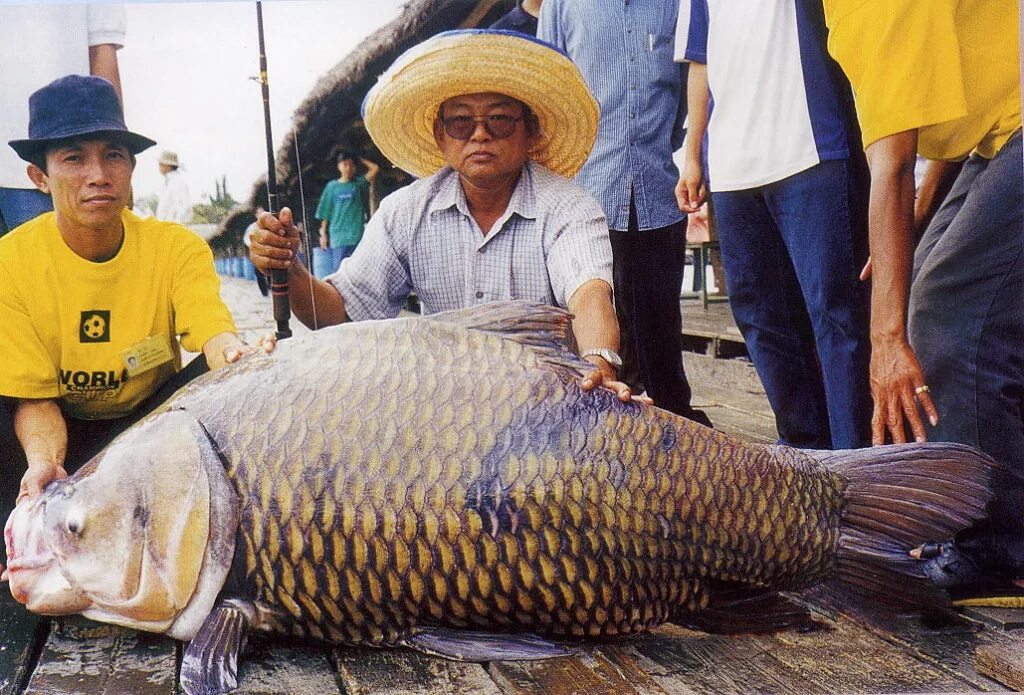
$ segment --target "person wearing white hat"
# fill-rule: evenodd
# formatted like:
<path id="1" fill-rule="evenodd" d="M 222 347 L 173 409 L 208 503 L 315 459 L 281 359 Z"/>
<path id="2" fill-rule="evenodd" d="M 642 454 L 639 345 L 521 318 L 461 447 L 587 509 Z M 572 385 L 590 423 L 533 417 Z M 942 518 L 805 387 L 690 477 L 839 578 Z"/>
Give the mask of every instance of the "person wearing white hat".
<path id="1" fill-rule="evenodd" d="M 192 221 L 192 206 L 188 186 L 183 174 L 180 170 L 181 164 L 177 153 L 170 151 L 163 151 L 158 164 L 161 173 L 164 177 L 165 184 L 159 196 L 158 203 L 155 215 L 157 219 L 176 222 L 186 224 Z"/>
<path id="2" fill-rule="evenodd" d="M 408 50 L 385 72 L 363 101 L 363 121 L 381 153 L 402 169 L 423 178 L 382 201 L 354 254 L 322 282 L 294 260 L 300 238 L 287 207 L 276 217 L 264 213 L 251 239 L 250 257 L 260 270 L 288 269 L 291 307 L 302 322 L 314 328 L 346 321 L 395 317 L 413 291 L 427 314 L 496 301 L 522 299 L 567 307 L 574 315 L 572 327 L 581 355 L 596 367 L 583 386 L 602 384 L 628 401 L 630 388 L 617 380 L 619 333 L 612 302 L 611 251 L 604 214 L 595 199 L 569 180 L 586 160 L 597 134 L 598 106 L 575 66 L 559 49 L 525 35 L 493 29 L 444 32 Z"/>

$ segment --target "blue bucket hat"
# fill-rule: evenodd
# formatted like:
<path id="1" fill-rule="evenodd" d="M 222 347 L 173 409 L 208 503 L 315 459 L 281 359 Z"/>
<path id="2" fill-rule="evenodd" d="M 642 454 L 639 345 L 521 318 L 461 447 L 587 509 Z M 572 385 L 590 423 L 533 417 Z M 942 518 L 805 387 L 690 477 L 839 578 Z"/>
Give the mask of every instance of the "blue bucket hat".
<path id="1" fill-rule="evenodd" d="M 119 99 L 111 83 L 102 77 L 71 75 L 58 79 L 34 92 L 29 99 L 30 116 L 27 139 L 12 140 L 8 143 L 22 159 L 31 162 L 39 160 L 47 144 L 54 141 L 85 136 L 108 136 L 126 146 L 133 155 L 155 145 L 155 141 L 130 131 L 126 127 Z"/>

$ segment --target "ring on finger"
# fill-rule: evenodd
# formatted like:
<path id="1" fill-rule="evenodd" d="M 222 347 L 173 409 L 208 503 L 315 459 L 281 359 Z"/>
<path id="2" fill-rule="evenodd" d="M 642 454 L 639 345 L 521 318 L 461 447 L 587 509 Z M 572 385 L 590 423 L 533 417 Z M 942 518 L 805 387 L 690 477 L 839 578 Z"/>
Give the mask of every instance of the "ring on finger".
<path id="1" fill-rule="evenodd" d="M 915 388 L 914 392 L 916 396 L 920 396 L 921 394 L 929 392 L 931 390 L 927 384 L 923 384 Z"/>

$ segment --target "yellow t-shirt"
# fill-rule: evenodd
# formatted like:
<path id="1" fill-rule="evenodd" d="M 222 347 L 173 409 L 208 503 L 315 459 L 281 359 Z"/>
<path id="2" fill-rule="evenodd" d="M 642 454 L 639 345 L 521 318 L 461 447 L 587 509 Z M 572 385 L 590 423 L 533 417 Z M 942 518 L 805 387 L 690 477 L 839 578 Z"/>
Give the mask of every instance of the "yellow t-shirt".
<path id="1" fill-rule="evenodd" d="M 959 160 L 974 152 L 985 158 L 992 158 L 1021 126 L 1018 0 L 823 0 L 829 32 L 828 49 L 850 79 L 866 146 L 886 136 L 919 128 L 919 154 L 933 160 Z"/>
<path id="2" fill-rule="evenodd" d="M 14 229 L 0 243 L 0 395 L 36 399 L 57 398 L 67 416 L 86 419 L 108 419 L 127 414 L 181 368 L 179 338 L 186 349 L 197 353 L 211 336 L 235 329 L 231 315 L 219 296 L 219 280 L 214 271 L 211 251 L 205 242 L 182 225 L 138 217 L 126 210 L 121 214 L 126 237 L 115 258 L 96 264 L 77 255 L 64 243 L 51 212 Z M 154 335 L 166 341 L 173 359 L 128 378 L 123 351 Z"/>

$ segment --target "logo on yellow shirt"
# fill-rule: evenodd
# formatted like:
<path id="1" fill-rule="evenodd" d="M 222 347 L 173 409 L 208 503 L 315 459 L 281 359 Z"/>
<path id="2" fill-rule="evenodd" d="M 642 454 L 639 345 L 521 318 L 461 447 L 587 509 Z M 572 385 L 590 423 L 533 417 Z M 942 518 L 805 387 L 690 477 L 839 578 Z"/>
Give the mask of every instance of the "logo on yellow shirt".
<path id="1" fill-rule="evenodd" d="M 110 314 L 109 310 L 90 310 L 81 312 L 80 331 L 80 343 L 101 343 L 110 341 Z"/>

